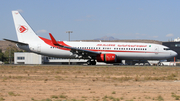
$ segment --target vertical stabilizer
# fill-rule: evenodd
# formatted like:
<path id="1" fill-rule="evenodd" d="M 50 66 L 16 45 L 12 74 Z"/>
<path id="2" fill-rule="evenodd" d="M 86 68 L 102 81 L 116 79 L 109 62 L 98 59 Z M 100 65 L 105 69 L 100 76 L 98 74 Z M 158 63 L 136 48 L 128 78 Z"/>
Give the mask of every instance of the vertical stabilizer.
<path id="1" fill-rule="evenodd" d="M 12 11 L 13 18 L 14 22 L 17 35 L 18 39 L 19 42 L 23 42 L 27 43 L 32 42 L 39 41 L 40 39 L 31 28 L 21 15 L 18 11 Z"/>

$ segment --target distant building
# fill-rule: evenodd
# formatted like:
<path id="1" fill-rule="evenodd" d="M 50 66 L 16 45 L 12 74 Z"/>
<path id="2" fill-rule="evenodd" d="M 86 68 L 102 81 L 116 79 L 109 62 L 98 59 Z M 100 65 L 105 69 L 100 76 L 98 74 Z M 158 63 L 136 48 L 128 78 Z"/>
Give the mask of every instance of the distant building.
<path id="1" fill-rule="evenodd" d="M 18 52 L 14 53 L 14 64 L 43 64 L 44 62 L 44 57 L 42 55 L 34 54 L 36 53 L 24 52 Z"/>
<path id="2" fill-rule="evenodd" d="M 87 60 L 81 59 L 70 59 L 71 60 L 69 61 L 69 59 L 66 59 L 51 57 L 43 56 L 41 55 L 29 52 L 15 52 L 14 55 L 14 64 L 69 64 L 69 63 L 70 62 L 70 64 L 82 64 L 86 64 Z"/>
<path id="3" fill-rule="evenodd" d="M 176 56 L 176 60 L 180 61 L 180 41 L 178 42 L 163 42 L 162 44 L 168 47 L 172 50 L 173 50 L 179 54 Z M 173 59 L 172 57 L 171 61 Z"/>
<path id="4" fill-rule="evenodd" d="M 179 37 L 176 39 L 174 39 L 174 42 L 180 42 L 180 38 Z"/>

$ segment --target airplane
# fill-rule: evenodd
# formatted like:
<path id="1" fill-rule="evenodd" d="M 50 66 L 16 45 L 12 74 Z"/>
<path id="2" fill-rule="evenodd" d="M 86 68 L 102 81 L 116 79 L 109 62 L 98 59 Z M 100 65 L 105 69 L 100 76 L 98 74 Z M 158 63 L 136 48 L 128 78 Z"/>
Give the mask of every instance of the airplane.
<path id="1" fill-rule="evenodd" d="M 49 33 L 50 37 L 50 39 L 44 38 L 37 35 L 35 33 L 18 11 L 12 11 L 13 18 L 16 32 L 17 33 L 18 41 L 8 40 L 10 39 L 4 39 L 4 40 L 16 43 L 17 47 L 24 50 L 51 57 L 67 58 L 72 59 L 87 59 L 87 65 L 96 65 L 96 62 L 113 63 L 121 63 L 122 60 L 163 60 L 174 57 L 178 54 L 175 51 L 171 50 L 167 47 L 159 44 L 147 43 L 141 43 L 121 42 L 91 42 L 63 41 L 56 41 L 56 40 L 51 33 Z"/>

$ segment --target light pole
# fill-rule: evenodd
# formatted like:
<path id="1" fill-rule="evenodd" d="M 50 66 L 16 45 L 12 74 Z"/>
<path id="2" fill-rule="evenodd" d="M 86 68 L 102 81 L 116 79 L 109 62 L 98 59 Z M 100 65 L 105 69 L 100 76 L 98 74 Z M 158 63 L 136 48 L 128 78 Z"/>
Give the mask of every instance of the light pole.
<path id="1" fill-rule="evenodd" d="M 73 33 L 73 31 L 67 31 L 65 32 L 69 34 L 69 42 L 70 40 L 70 33 Z"/>
<path id="2" fill-rule="evenodd" d="M 69 42 L 70 40 L 70 33 L 73 33 L 73 31 L 67 31 L 65 32 L 69 34 Z M 70 64 L 70 58 L 69 60 L 69 66 Z"/>
<path id="3" fill-rule="evenodd" d="M 11 45 L 9 45 L 9 64 L 11 64 Z"/>

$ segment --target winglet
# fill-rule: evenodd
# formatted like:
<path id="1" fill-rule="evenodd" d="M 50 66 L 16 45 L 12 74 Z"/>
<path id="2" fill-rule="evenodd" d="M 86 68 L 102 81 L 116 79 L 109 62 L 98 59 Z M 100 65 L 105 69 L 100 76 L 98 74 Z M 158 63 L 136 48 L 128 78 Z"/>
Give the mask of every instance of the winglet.
<path id="1" fill-rule="evenodd" d="M 53 34 L 49 33 L 51 40 L 54 45 L 63 47 L 63 45 L 58 44 L 58 43 L 52 35 Z"/>

